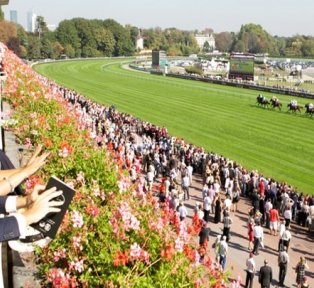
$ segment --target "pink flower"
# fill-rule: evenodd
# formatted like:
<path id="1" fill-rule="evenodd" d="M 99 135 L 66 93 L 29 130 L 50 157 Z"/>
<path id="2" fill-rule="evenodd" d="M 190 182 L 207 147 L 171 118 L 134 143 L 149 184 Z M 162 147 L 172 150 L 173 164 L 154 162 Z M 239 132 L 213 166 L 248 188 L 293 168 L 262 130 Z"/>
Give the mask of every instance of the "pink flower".
<path id="1" fill-rule="evenodd" d="M 83 260 L 80 260 L 76 259 L 76 261 L 71 261 L 69 264 L 69 268 L 70 270 L 74 270 L 80 273 L 84 271 L 84 269 Z"/>
<path id="2" fill-rule="evenodd" d="M 61 250 L 54 251 L 54 257 L 53 257 L 55 262 L 56 262 L 63 258 L 66 258 L 66 251 L 65 249 L 61 249 Z"/>
<path id="3" fill-rule="evenodd" d="M 72 245 L 75 251 L 76 250 L 80 250 L 80 252 L 83 248 L 83 246 L 81 244 L 81 237 L 79 236 L 76 237 L 75 235 L 72 240 Z"/>
<path id="4" fill-rule="evenodd" d="M 61 150 L 59 150 L 59 154 L 58 155 L 63 158 L 65 158 L 69 156 L 69 154 L 70 154 L 68 149 L 66 148 L 68 147 L 65 147 Z"/>
<path id="5" fill-rule="evenodd" d="M 83 172 L 81 170 L 78 174 L 76 179 L 77 181 L 78 182 L 82 184 L 86 183 L 85 182 L 85 177 L 83 176 L 85 176 Z"/>
<path id="6" fill-rule="evenodd" d="M 81 213 L 77 211 L 73 211 L 72 213 L 72 217 L 73 227 L 80 228 L 82 227 L 84 223 L 82 214 Z"/>
<path id="7" fill-rule="evenodd" d="M 138 260 L 143 261 L 148 264 L 149 264 L 149 256 L 148 252 L 144 250 L 136 243 L 135 243 L 131 245 L 130 250 L 130 259 L 133 260 Z"/>
<path id="8" fill-rule="evenodd" d="M 178 237 L 175 241 L 175 249 L 179 252 L 183 252 L 184 245 L 184 241 L 183 241 Z"/>
<path id="9" fill-rule="evenodd" d="M 25 138 L 24 142 L 24 146 L 25 144 L 28 150 L 29 149 L 32 147 L 32 143 L 30 138 Z"/>
<path id="10" fill-rule="evenodd" d="M 141 248 L 137 243 L 135 243 L 131 245 L 130 250 L 130 256 L 134 259 L 136 259 L 140 258 L 142 249 Z"/>

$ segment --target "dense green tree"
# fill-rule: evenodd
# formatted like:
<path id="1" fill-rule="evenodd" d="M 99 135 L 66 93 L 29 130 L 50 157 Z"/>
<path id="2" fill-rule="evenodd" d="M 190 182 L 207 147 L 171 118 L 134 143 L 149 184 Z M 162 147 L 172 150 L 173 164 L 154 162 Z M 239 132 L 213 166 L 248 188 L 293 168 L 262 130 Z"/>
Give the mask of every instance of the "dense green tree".
<path id="1" fill-rule="evenodd" d="M 104 28 L 110 30 L 114 37 L 115 41 L 114 57 L 115 56 L 126 56 L 134 54 L 135 48 L 132 42 L 131 35 L 129 30 L 124 28 L 124 27 L 114 20 L 110 19 L 106 19 L 103 23 Z"/>
<path id="2" fill-rule="evenodd" d="M 303 43 L 301 48 L 302 54 L 305 57 L 313 57 L 314 55 L 314 38 L 308 38 L 310 39 L 306 39 Z"/>
<path id="3" fill-rule="evenodd" d="M 41 45 L 40 50 L 41 54 L 41 58 L 53 58 L 53 48 L 52 44 L 50 40 L 46 38 L 42 38 L 44 39 L 41 39 Z"/>
<path id="4" fill-rule="evenodd" d="M 113 34 L 109 30 L 102 27 L 98 27 L 100 28 L 97 28 L 92 31 L 94 39 L 95 39 L 97 47 L 96 47 L 98 51 L 102 53 L 103 56 L 112 56 L 115 48 L 115 40 Z"/>
<path id="5" fill-rule="evenodd" d="M 67 56 L 67 57 L 72 58 L 74 58 L 76 54 L 75 55 L 75 50 L 72 46 L 71 44 L 65 44 L 64 49 L 63 53 L 64 52 Z"/>
<path id="6" fill-rule="evenodd" d="M 37 16 L 36 19 L 36 25 L 35 29 L 37 34 L 38 34 L 39 38 L 41 38 L 43 34 L 47 33 L 49 30 L 47 26 L 47 22 L 46 24 L 45 20 L 43 16 Z"/>
<path id="7" fill-rule="evenodd" d="M 58 27 L 56 30 L 56 38 L 59 44 L 64 45 L 68 44 L 72 46 L 74 48 L 75 52 L 75 56 L 80 57 L 81 55 L 81 44 L 80 39 L 78 36 L 77 29 L 76 29 L 74 21 L 70 20 L 65 20 L 61 22 L 60 22 Z"/>
<path id="8" fill-rule="evenodd" d="M 222 32 L 215 35 L 215 41 L 216 49 L 217 49 L 222 52 L 231 52 L 231 49 L 233 41 L 234 40 L 231 33 L 227 32 Z"/>
<path id="9" fill-rule="evenodd" d="M 41 43 L 40 39 L 36 36 L 32 35 L 29 35 L 28 42 L 28 58 L 31 59 L 40 59 L 41 57 Z"/>
<path id="10" fill-rule="evenodd" d="M 60 44 L 61 43 L 57 41 L 53 43 L 53 58 L 57 59 L 61 58 L 60 57 L 64 52 L 64 47 Z"/>
<path id="11" fill-rule="evenodd" d="M 2 7 L 0 4 L 0 21 L 3 21 L 4 19 L 4 13 L 2 9 Z"/>

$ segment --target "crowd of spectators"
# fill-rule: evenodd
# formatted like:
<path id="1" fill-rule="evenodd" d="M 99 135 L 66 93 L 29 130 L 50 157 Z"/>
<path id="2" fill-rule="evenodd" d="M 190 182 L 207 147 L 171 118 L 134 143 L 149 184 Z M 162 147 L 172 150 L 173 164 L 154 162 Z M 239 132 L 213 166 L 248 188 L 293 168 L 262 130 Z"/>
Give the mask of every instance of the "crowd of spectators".
<path id="1" fill-rule="evenodd" d="M 209 214 L 213 214 L 215 223 L 223 223 L 223 232 L 217 240 L 215 246 L 217 264 L 222 270 L 226 267 L 228 247 L 232 225 L 232 218 L 230 214 L 237 211 L 237 204 L 241 197 L 248 198 L 253 202 L 248 215 L 248 248 L 251 252 L 247 284 L 253 283 L 252 272 L 252 255 L 259 255 L 259 249 L 263 249 L 264 235 L 264 229 L 269 229 L 271 237 L 278 237 L 278 264 L 280 268 L 279 283 L 283 287 L 287 269 L 288 261 L 281 260 L 288 258 L 289 245 L 292 237 L 290 231 L 292 223 L 312 229 L 314 214 L 314 200 L 313 196 L 300 193 L 286 183 L 280 183 L 274 179 L 265 177 L 257 171 L 248 171 L 237 163 L 213 152 L 206 152 L 203 148 L 187 143 L 182 139 L 171 137 L 165 127 L 160 127 L 141 120 L 125 113 L 119 113 L 115 106 L 107 107 L 93 102 L 75 92 L 50 82 L 50 86 L 65 99 L 76 109 L 83 129 L 88 129 L 99 147 L 105 146 L 114 153 L 116 159 L 128 172 L 133 183 L 141 183 L 144 192 L 152 192 L 159 197 L 161 203 L 177 211 L 181 221 L 185 221 L 188 215 L 188 210 L 185 206 L 185 201 L 189 200 L 189 188 L 193 181 L 193 175 L 200 174 L 203 180 L 202 194 L 203 203 L 196 202 L 194 212 L 193 221 L 199 223 L 200 246 L 206 248 L 209 235 L 207 224 L 210 220 Z M 305 280 L 300 276 L 298 282 L 299 288 Z"/>
<path id="2" fill-rule="evenodd" d="M 44 78 L 40 77 L 41 82 L 50 88 L 53 93 L 61 95 L 76 112 L 81 129 L 88 129 L 98 148 L 106 147 L 114 156 L 116 161 L 128 171 L 131 181 L 140 185 L 144 192 L 151 192 L 159 197 L 161 205 L 167 205 L 178 212 L 181 221 L 185 221 L 188 213 L 184 202 L 190 198 L 189 189 L 193 181 L 193 175 L 198 174 L 202 176 L 203 186 L 201 192 L 203 203 L 196 203 L 194 211 L 193 221 L 200 223 L 200 246 L 206 247 L 209 231 L 207 226 L 210 219 L 209 214 L 213 215 L 215 224 L 223 222 L 223 234 L 218 236 L 214 245 L 217 263 L 221 269 L 225 269 L 226 265 L 232 220 L 231 213 L 237 211 L 237 205 L 241 197 L 251 199 L 252 205 L 248 217 L 248 235 L 249 243 L 248 248 L 251 252 L 247 265 L 249 278 L 246 286 L 253 282 L 252 273 L 256 271 L 252 261 L 253 254 L 258 255 L 260 247 L 263 246 L 264 229 L 270 229 L 274 235 L 279 234 L 278 248 L 279 252 L 279 264 L 283 252 L 287 253 L 291 239 L 290 227 L 292 222 L 310 229 L 314 218 L 314 201 L 313 196 L 301 194 L 291 186 L 285 183 L 279 183 L 274 179 L 265 177 L 257 171 L 248 171 L 239 164 L 216 153 L 204 151 L 205 149 L 186 142 L 184 139 L 173 137 L 169 134 L 166 127 L 159 127 L 153 124 L 143 121 L 126 113 L 118 112 L 115 106 L 108 107 L 94 102 L 74 91 L 58 85 Z M 285 271 L 284 266 L 280 271 L 280 280 L 283 287 Z M 303 284 L 306 279 L 300 274 L 298 278 L 298 284 Z"/>

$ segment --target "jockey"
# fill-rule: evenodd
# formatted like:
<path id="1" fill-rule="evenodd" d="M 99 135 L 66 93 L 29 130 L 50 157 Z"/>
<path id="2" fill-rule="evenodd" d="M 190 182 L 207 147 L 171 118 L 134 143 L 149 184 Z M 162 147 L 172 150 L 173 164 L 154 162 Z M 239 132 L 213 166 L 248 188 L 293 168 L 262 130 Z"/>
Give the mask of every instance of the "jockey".
<path id="1" fill-rule="evenodd" d="M 314 106 L 313 103 L 309 103 L 308 107 L 309 111 L 312 111 Z"/>
<path id="2" fill-rule="evenodd" d="M 297 100 L 293 99 L 292 99 L 290 103 L 292 107 L 297 107 Z"/>
<path id="3" fill-rule="evenodd" d="M 278 102 L 278 98 L 277 97 L 273 95 L 272 98 L 272 99 L 276 104 Z"/>

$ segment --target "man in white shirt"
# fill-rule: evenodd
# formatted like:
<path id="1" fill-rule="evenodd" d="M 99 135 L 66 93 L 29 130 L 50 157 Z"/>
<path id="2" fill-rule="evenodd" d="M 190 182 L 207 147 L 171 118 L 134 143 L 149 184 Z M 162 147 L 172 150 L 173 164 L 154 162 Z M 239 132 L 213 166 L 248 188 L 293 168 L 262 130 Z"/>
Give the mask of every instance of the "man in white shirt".
<path id="1" fill-rule="evenodd" d="M 279 286 L 281 287 L 285 287 L 284 284 L 285 277 L 287 272 L 287 268 L 289 261 L 289 256 L 287 252 L 287 248 L 285 246 L 283 250 L 284 251 L 280 251 L 278 256 L 279 274 Z"/>
<path id="2" fill-rule="evenodd" d="M 188 212 L 187 209 L 184 204 L 184 202 L 180 202 L 179 207 L 178 205 L 178 209 L 180 220 L 181 221 L 186 220 L 184 219 L 188 216 Z"/>
<path id="3" fill-rule="evenodd" d="M 184 193 L 184 200 L 189 200 L 190 197 L 189 194 L 190 178 L 188 174 L 187 174 L 183 177 L 182 182 L 182 189 Z"/>
<path id="4" fill-rule="evenodd" d="M 245 288 L 252 288 L 253 286 L 253 281 L 254 275 L 256 271 L 256 267 L 255 262 L 253 258 L 253 254 L 254 253 L 250 252 L 249 257 L 246 261 L 246 270 L 247 274 L 246 277 Z"/>
<path id="5" fill-rule="evenodd" d="M 259 248 L 261 244 L 262 242 L 263 244 L 263 239 L 264 235 L 263 233 L 263 229 L 260 224 L 260 222 L 257 222 L 253 229 L 254 238 L 254 242 L 253 253 L 256 255 L 258 255 Z"/>
<path id="6" fill-rule="evenodd" d="M 219 243 L 219 262 L 221 266 L 222 270 L 224 270 L 226 266 L 226 259 L 228 251 L 228 245 L 226 241 L 226 236 L 223 236 L 221 241 Z"/>

